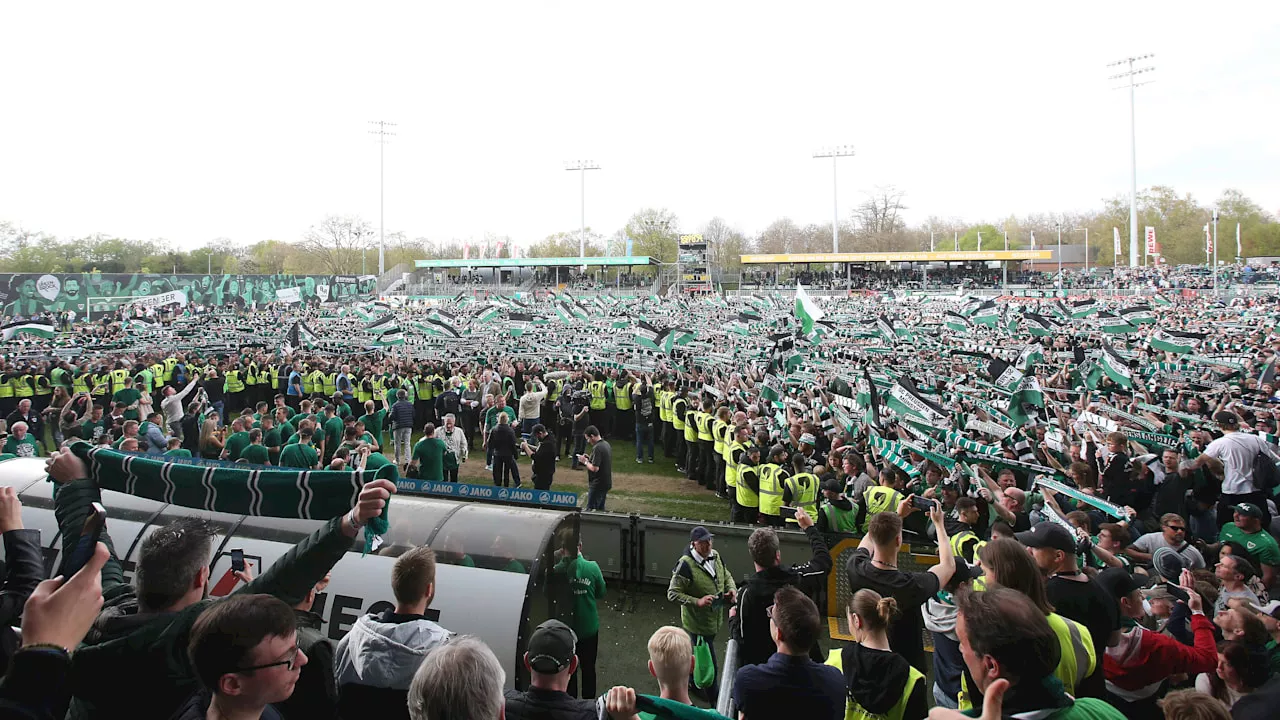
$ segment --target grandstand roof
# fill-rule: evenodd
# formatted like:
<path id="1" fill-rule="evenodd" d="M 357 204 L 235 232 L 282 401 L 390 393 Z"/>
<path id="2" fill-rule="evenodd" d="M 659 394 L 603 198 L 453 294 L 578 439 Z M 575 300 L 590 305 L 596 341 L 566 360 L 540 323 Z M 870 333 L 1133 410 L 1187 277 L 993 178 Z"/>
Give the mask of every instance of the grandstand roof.
<path id="1" fill-rule="evenodd" d="M 996 250 L 989 251 L 885 252 L 855 253 L 804 253 L 782 254 L 744 254 L 740 256 L 742 264 L 849 263 L 906 262 L 971 262 L 994 261 L 1050 260 L 1052 254 L 1047 250 Z"/>
<path id="2" fill-rule="evenodd" d="M 415 261 L 415 268 L 439 269 L 450 268 L 507 268 L 530 267 L 570 267 L 586 265 L 591 266 L 644 266 L 660 264 L 657 260 L 648 256 L 614 256 L 582 257 L 511 258 L 433 259 Z"/>

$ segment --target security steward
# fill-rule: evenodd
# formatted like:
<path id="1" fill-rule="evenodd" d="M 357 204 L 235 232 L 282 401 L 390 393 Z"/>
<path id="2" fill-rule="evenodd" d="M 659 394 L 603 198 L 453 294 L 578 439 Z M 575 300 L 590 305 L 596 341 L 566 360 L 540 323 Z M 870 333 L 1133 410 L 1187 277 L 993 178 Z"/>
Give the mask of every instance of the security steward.
<path id="1" fill-rule="evenodd" d="M 759 479 L 759 471 L 761 448 L 757 445 L 752 445 L 744 449 L 737 467 L 737 478 L 736 501 L 730 512 L 736 509 L 739 515 L 736 521 L 748 524 L 756 524 L 759 519 L 760 492 Z"/>
<path id="2" fill-rule="evenodd" d="M 842 485 L 836 478 L 829 477 L 820 485 L 823 496 L 823 501 L 820 507 L 818 518 L 818 527 L 822 533 L 853 533 L 857 530 L 856 515 L 856 506 L 844 494 Z"/>
<path id="3" fill-rule="evenodd" d="M 880 484 L 865 491 L 862 500 L 858 505 L 856 517 L 856 524 L 860 533 L 866 533 L 870 517 L 878 513 L 886 511 L 896 511 L 904 496 L 895 486 L 901 482 L 899 475 L 903 473 L 896 468 L 891 468 L 880 472 Z"/>
<path id="4" fill-rule="evenodd" d="M 606 395 L 607 385 L 604 374 L 597 371 L 593 380 L 587 384 L 590 396 L 589 405 L 589 416 L 591 424 L 602 430 L 607 427 L 607 402 Z"/>
<path id="5" fill-rule="evenodd" d="M 727 434 L 730 428 L 730 411 L 728 407 L 722 406 L 716 410 L 711 420 L 711 432 L 713 440 L 714 459 L 712 464 L 713 488 L 721 498 L 728 497 L 727 490 L 726 465 L 725 458 L 726 448 L 729 441 Z"/>
<path id="6" fill-rule="evenodd" d="M 698 443 L 697 418 L 698 412 L 695 398 L 688 397 L 688 393 L 686 389 L 684 423 L 685 469 L 687 478 L 696 482 L 700 479 L 699 471 L 700 457 Z"/>
<path id="7" fill-rule="evenodd" d="M 759 522 L 763 525 L 782 528 L 783 524 L 780 513 L 783 504 L 782 497 L 782 464 L 786 461 L 787 453 L 785 447 L 776 444 L 770 451 L 768 461 L 763 463 L 759 467 Z"/>
<path id="8" fill-rule="evenodd" d="M 738 468 L 741 463 L 747 444 L 751 442 L 749 438 L 749 428 L 744 425 L 736 427 L 730 426 L 727 430 L 728 439 L 725 444 L 724 463 L 725 491 L 730 503 L 730 522 L 741 522 L 741 512 L 738 507 L 737 491 L 738 477 Z"/>
<path id="9" fill-rule="evenodd" d="M 709 646 L 712 664 L 716 665 L 716 637 L 723 622 L 725 605 L 733 606 L 737 599 L 737 589 L 731 574 L 725 566 L 719 554 L 712 547 L 713 536 L 705 527 L 699 526 L 692 530 L 690 544 L 675 564 L 667 593 L 668 600 L 680 604 L 682 628 L 689 634 L 694 645 L 705 644 Z M 691 687 L 691 691 L 714 705 L 718 695 L 719 673 L 716 666 L 716 679 L 709 688 L 701 689 Z"/>
<path id="10" fill-rule="evenodd" d="M 714 475 L 714 440 L 712 435 L 713 405 L 711 399 L 704 399 L 702 403 L 702 409 L 697 419 L 697 440 L 699 452 L 699 474 L 693 478 L 706 488 L 715 491 L 717 484 Z"/>
<path id="11" fill-rule="evenodd" d="M 633 440 L 634 428 L 634 416 L 631 392 L 634 381 L 630 374 L 626 374 L 617 378 L 614 383 L 614 401 L 615 409 L 613 429 L 615 436 L 625 440 Z"/>
<path id="12" fill-rule="evenodd" d="M 782 498 L 784 506 L 801 508 L 812 517 L 816 517 L 818 512 L 819 480 L 815 474 L 806 471 L 806 459 L 803 454 L 798 453 L 791 458 L 793 473 L 782 482 Z M 788 525 L 798 522 L 791 518 L 787 518 Z"/>
<path id="13" fill-rule="evenodd" d="M 668 385 L 672 388 L 669 392 L 668 407 L 668 416 L 671 423 L 671 430 L 668 434 L 666 447 L 668 455 L 675 458 L 676 471 L 682 474 L 686 473 L 684 444 L 685 426 L 684 419 L 687 402 L 681 391 L 674 390 L 673 382 Z"/>

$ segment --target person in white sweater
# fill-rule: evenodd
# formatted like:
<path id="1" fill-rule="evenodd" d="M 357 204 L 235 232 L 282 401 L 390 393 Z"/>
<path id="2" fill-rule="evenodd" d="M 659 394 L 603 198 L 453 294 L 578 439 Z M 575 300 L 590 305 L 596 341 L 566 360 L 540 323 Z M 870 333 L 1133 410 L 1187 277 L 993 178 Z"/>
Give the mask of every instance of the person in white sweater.
<path id="1" fill-rule="evenodd" d="M 458 424 L 454 414 L 446 414 L 443 419 L 442 425 L 435 430 L 435 436 L 443 441 L 446 448 L 446 454 L 452 454 L 456 462 L 450 463 L 447 458 L 445 464 L 445 481 L 458 482 L 458 466 L 466 461 L 469 454 L 469 447 L 466 433 Z"/>

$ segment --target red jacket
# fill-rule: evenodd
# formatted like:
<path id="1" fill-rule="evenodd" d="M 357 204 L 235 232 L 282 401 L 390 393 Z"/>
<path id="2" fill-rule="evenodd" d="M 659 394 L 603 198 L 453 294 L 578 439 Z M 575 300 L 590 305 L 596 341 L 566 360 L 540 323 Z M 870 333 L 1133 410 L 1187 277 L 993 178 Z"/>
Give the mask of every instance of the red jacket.
<path id="1" fill-rule="evenodd" d="M 1157 686 L 1166 678 L 1175 674 L 1190 674 L 1215 671 L 1217 663 L 1217 652 L 1212 623 L 1202 613 L 1191 616 L 1191 628 L 1194 634 L 1194 647 L 1189 647 L 1170 637 L 1139 627 L 1132 632 L 1139 634 L 1135 639 L 1132 634 L 1117 647 L 1109 648 L 1103 659 L 1105 676 L 1108 685 L 1120 691 L 1121 696 L 1133 694 L 1143 698 L 1151 694 L 1143 690 Z"/>

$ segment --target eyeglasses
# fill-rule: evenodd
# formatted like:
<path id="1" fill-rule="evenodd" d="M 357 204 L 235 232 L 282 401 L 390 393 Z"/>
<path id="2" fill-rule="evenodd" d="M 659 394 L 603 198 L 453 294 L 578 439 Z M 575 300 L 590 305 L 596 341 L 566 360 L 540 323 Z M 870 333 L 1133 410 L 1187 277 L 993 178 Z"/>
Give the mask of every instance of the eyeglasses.
<path id="1" fill-rule="evenodd" d="M 1186 528 L 1183 526 L 1164 526 L 1168 529 L 1175 532 L 1186 532 Z"/>
<path id="2" fill-rule="evenodd" d="M 300 653 L 300 647 L 296 644 L 289 653 L 289 659 L 261 665 L 244 668 L 238 668 L 232 672 L 241 673 L 254 671 L 284 665 L 288 671 L 295 669 L 295 665 Z"/>

